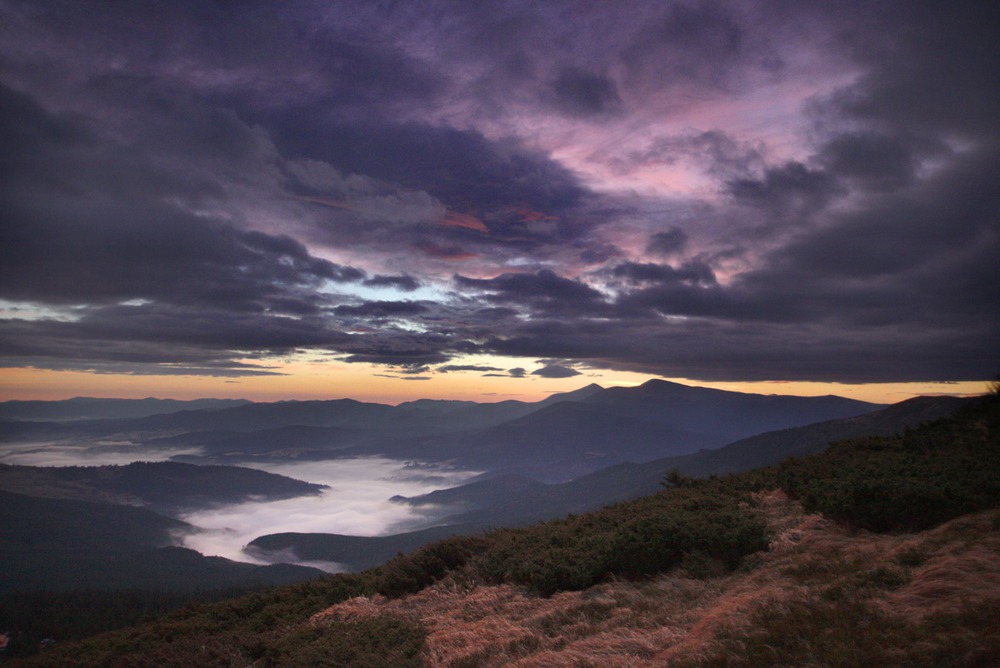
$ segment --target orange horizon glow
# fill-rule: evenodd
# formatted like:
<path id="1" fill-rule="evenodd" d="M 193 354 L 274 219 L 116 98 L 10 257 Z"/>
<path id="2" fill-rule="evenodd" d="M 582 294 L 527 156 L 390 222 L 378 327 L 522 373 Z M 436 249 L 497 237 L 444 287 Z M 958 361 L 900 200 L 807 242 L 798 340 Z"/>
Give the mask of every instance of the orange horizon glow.
<path id="1" fill-rule="evenodd" d="M 581 375 L 557 379 L 528 375 L 522 378 L 504 377 L 484 377 L 478 372 L 431 373 L 428 380 L 408 380 L 406 376 L 386 374 L 368 365 L 322 362 L 297 362 L 283 367 L 283 375 L 235 377 L 176 375 L 104 374 L 81 371 L 61 371 L 30 368 L 9 368 L 0 370 L 0 400 L 62 400 L 80 396 L 114 398 L 166 398 L 184 400 L 203 398 L 229 398 L 256 401 L 354 399 L 360 401 L 393 405 L 418 399 L 462 400 L 489 403 L 512 399 L 527 402 L 539 401 L 554 393 L 573 391 L 591 383 L 604 387 L 637 386 L 655 377 L 688 385 L 748 393 L 805 396 L 835 395 L 875 403 L 890 404 L 921 395 L 975 396 L 987 392 L 987 381 L 915 382 L 853 384 L 807 381 L 757 381 L 707 382 L 681 378 L 665 378 L 656 375 L 602 370 L 585 370 Z"/>

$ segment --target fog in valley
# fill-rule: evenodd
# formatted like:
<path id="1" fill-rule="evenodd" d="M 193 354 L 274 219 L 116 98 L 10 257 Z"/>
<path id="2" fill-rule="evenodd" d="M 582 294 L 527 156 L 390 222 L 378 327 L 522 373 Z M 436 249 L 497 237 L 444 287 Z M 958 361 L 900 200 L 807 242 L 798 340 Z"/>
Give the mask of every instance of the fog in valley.
<path id="1" fill-rule="evenodd" d="M 23 466 L 53 466 L 57 467 L 123 465 L 139 461 L 152 462 L 167 461 L 176 456 L 201 454 L 200 448 L 160 448 L 140 446 L 128 441 L 98 441 L 83 443 L 68 443 L 64 442 L 46 443 L 42 442 L 8 443 L 0 446 L 0 464 Z"/>
<path id="2" fill-rule="evenodd" d="M 249 502 L 188 513 L 178 518 L 207 530 L 182 537 L 183 544 L 204 554 L 257 563 L 271 563 L 257 560 L 242 552 L 242 547 L 258 536 L 279 532 L 320 533 L 373 536 L 404 531 L 425 517 L 410 506 L 389 501 L 394 495 L 413 496 L 458 484 L 475 474 L 468 472 L 437 470 L 424 467 L 415 470 L 404 462 L 380 458 L 299 462 L 253 467 L 273 473 L 329 486 L 321 495 L 266 502 Z M 288 555 L 288 561 L 332 571 L 340 569 L 335 564 L 299 561 Z"/>
<path id="3" fill-rule="evenodd" d="M 207 555 L 254 563 L 265 563 L 243 552 L 241 548 L 258 536 L 280 532 L 325 533 L 372 536 L 404 531 L 420 522 L 425 516 L 412 507 L 390 501 L 394 495 L 413 496 L 457 485 L 477 473 L 442 469 L 382 458 L 368 458 L 247 465 L 267 472 L 329 486 L 321 494 L 273 501 L 254 501 L 194 510 L 177 517 L 203 530 L 177 537 L 179 544 Z M 123 465 L 139 461 L 166 461 L 175 456 L 201 454 L 198 449 L 168 449 L 146 448 L 126 442 L 81 443 L 36 443 L 5 444 L 0 454 L 0 463 L 27 466 L 88 466 Z M 336 564 L 299 561 L 287 554 L 289 563 L 299 563 L 331 571 L 343 570 Z"/>

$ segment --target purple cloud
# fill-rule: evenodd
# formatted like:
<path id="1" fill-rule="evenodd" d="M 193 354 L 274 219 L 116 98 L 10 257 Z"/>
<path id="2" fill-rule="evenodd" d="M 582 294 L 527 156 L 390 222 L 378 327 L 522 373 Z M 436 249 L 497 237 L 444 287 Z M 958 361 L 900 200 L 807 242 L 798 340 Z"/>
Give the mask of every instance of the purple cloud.
<path id="1" fill-rule="evenodd" d="M 601 3 L 443 3 L 436 12 L 413 3 L 228 5 L 211 10 L 186 2 L 165 13 L 145 4 L 7 2 L 0 11 L 0 299 L 4 305 L 0 352 L 5 366 L 110 372 L 236 375 L 274 373 L 279 358 L 302 350 L 384 367 L 411 379 L 460 370 L 517 377 L 574 372 L 585 366 L 712 380 L 945 380 L 990 378 L 1000 366 L 997 350 L 1000 162 L 997 13 L 988 3 L 690 3 L 637 1 L 624 13 Z M 472 353 L 551 361 L 536 372 L 469 363 Z"/>

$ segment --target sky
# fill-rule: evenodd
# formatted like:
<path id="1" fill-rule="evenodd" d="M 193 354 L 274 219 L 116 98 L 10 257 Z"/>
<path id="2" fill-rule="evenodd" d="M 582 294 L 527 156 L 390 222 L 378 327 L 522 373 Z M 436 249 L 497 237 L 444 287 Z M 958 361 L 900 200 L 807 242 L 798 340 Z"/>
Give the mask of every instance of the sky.
<path id="1" fill-rule="evenodd" d="M 974 1 L 546 2 L 214 2 L 0 1 L 0 400 L 89 396 L 237 396 L 255 399 L 352 397 L 393 403 L 419 397 L 475 399 L 536 398 L 590 383 L 629 385 L 656 376 L 729 389 L 852 396 L 889 402 L 920 393 L 977 393 L 1000 371 L 1000 39 L 1000 4 Z"/>

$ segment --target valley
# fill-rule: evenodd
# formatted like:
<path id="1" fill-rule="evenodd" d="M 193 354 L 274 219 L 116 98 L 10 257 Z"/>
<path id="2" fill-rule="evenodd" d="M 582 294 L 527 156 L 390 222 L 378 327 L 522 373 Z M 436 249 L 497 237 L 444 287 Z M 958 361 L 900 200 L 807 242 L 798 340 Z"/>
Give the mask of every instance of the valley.
<path id="1" fill-rule="evenodd" d="M 337 550 L 357 560 L 387 558 L 386 563 L 171 613 L 157 621 L 44 652 L 25 664 L 41 666 L 96 665 L 108 657 L 141 665 L 230 665 L 234 657 L 259 666 L 326 665 L 564 665 L 597 661 L 609 666 L 828 665 L 990 665 L 999 658 L 1000 550 L 996 532 L 1000 499 L 1000 401 L 993 395 L 957 403 L 927 399 L 779 433 L 774 452 L 752 441 L 768 457 L 794 444 L 816 450 L 736 474 L 690 477 L 675 467 L 661 477 L 659 491 L 595 510 L 516 528 L 481 530 L 447 538 L 439 527 L 410 535 L 406 553 L 390 557 L 386 543 L 360 543 L 352 536 L 300 535 L 297 543 L 277 535 L 256 541 L 260 549 L 299 549 L 315 557 Z M 507 475 L 429 494 L 451 505 L 493 504 L 501 489 L 518 496 L 547 485 Z M 886 429 L 896 419 L 921 421 L 888 435 L 863 434 L 826 446 L 805 443 L 844 430 Z M 155 540 L 160 528 L 146 523 L 147 540 Z M 922 420 L 937 411 L 950 417 Z"/>
<path id="2" fill-rule="evenodd" d="M 342 400 L 259 403 L 236 401 L 72 400 L 64 402 L 4 402 L 0 414 L 17 417 L 0 421 L 0 489 L 27 496 L 140 507 L 193 526 L 173 532 L 167 544 L 258 566 L 289 564 L 335 571 L 365 568 L 439 538 L 561 517 L 651 493 L 678 456 L 693 469 L 718 446 L 774 429 L 797 429 L 820 420 L 853 420 L 884 407 L 836 397 L 798 397 L 733 393 L 653 380 L 633 388 L 604 388 L 593 384 L 534 403 L 507 401 L 494 403 L 412 401 L 396 406 Z M 108 583 L 106 574 L 89 579 L 94 561 L 74 563 L 71 549 L 66 564 L 42 560 L 52 572 L 74 570 L 80 586 Z M 752 448 L 739 448 L 743 468 L 772 463 L 776 458 L 750 454 Z M 902 409 L 899 419 L 888 418 L 889 428 L 898 428 L 913 411 Z M 110 461 L 116 465 L 66 467 L 66 463 Z M 89 514 L 99 517 L 113 506 L 93 505 Z M 805 439 L 814 449 L 824 445 L 823 436 Z M 10 582 L 39 583 L 13 572 Z M 55 532 L 46 538 L 57 543 L 63 539 Z"/>

